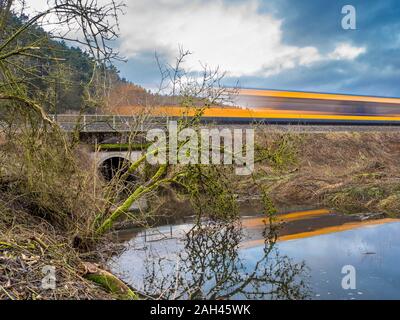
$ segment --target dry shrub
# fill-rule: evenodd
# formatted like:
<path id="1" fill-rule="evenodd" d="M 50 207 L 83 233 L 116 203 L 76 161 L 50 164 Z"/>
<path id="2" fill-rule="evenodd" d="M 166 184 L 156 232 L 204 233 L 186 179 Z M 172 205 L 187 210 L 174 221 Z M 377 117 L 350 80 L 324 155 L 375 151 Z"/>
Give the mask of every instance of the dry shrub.
<path id="1" fill-rule="evenodd" d="M 396 216 L 400 215 L 400 195 L 399 193 L 395 193 L 380 201 L 378 205 L 378 209 L 383 212 L 389 215 L 390 216 Z"/>
<path id="2" fill-rule="evenodd" d="M 400 213 L 400 202 L 396 201 L 400 185 L 400 134 L 396 132 L 346 132 L 304 133 L 293 131 L 277 133 L 266 128 L 264 135 L 258 135 L 258 144 L 266 150 L 268 154 L 278 154 L 278 160 L 284 159 L 280 163 L 288 163 L 288 166 L 278 166 L 281 170 L 274 169 L 274 165 L 280 161 L 274 161 L 275 157 L 270 157 L 258 164 L 257 181 L 264 183 L 269 189 L 275 204 L 281 207 L 326 207 L 349 213 L 376 211 L 392 214 Z M 241 195 L 251 194 L 253 189 L 249 187 L 250 181 L 239 183 Z"/>
<path id="3" fill-rule="evenodd" d="M 0 156 L 1 166 L 0 181 L 1 189 L 0 196 L 9 208 L 19 209 L 44 219 L 60 232 L 81 239 L 86 239 L 91 237 L 96 216 L 101 212 L 103 203 L 101 196 L 101 182 L 98 178 L 90 159 L 85 150 L 70 146 L 65 135 L 56 128 L 37 127 L 30 125 L 29 127 L 14 133 L 8 136 L 5 144 L 1 146 Z"/>
<path id="4" fill-rule="evenodd" d="M 108 294 L 98 286 L 84 278 L 86 272 L 83 261 L 94 261 L 102 263 L 114 253 L 115 245 L 93 236 L 98 216 L 104 211 L 105 203 L 103 196 L 104 186 L 87 151 L 55 126 L 50 126 L 27 116 L 18 126 L 10 126 L 4 133 L 4 140 L 0 147 L 0 299 L 105 299 L 116 298 L 112 294 Z M 56 290 L 47 290 L 42 287 L 42 280 L 45 275 L 42 269 L 46 266 L 54 267 L 56 271 Z"/>

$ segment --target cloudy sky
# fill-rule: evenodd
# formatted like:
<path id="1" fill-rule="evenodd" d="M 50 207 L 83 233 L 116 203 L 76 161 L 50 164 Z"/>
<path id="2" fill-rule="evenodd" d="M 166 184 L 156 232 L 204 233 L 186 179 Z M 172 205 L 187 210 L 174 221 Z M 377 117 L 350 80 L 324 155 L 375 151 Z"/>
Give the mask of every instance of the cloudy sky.
<path id="1" fill-rule="evenodd" d="M 378 1 L 374 0 L 348 0 L 344 1 L 312 0 L 127 0 L 126 14 L 120 17 L 121 37 L 115 45 L 129 62 L 118 64 L 122 77 L 149 88 L 156 87 L 160 77 L 154 57 L 155 52 L 166 62 L 171 62 L 177 54 L 179 46 L 194 52 L 185 64 L 188 69 L 195 71 L 201 68 L 200 61 L 214 67 L 218 66 L 227 72 L 226 85 L 238 82 L 243 87 L 302 90 L 374 95 L 400 96 L 400 7 L 397 0 Z M 350 3 L 356 8 L 357 30 L 345 30 L 341 27 L 342 7 Z"/>

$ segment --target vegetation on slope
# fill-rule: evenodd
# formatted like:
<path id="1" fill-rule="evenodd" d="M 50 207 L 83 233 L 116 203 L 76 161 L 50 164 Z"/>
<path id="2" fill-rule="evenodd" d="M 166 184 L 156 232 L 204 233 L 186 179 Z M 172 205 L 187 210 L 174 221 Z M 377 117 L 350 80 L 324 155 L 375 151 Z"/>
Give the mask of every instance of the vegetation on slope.
<path id="1" fill-rule="evenodd" d="M 269 174 L 260 178 L 270 191 L 271 196 L 277 206 L 282 208 L 293 207 L 319 207 L 330 208 L 345 213 L 380 213 L 391 216 L 399 215 L 400 211 L 400 185 L 399 181 L 400 173 L 400 135 L 395 132 L 360 132 L 306 133 L 296 132 L 295 125 L 292 132 L 272 131 L 264 127 L 258 135 L 258 141 L 260 149 L 279 148 L 278 157 L 267 161 L 272 164 L 281 162 L 284 158 L 286 165 L 275 171 L 271 166 L 259 165 L 261 169 Z M 254 194 L 253 190 L 246 185 L 246 181 L 238 182 L 242 189 L 242 196 L 246 198 Z M 287 142 L 276 144 L 281 139 Z"/>

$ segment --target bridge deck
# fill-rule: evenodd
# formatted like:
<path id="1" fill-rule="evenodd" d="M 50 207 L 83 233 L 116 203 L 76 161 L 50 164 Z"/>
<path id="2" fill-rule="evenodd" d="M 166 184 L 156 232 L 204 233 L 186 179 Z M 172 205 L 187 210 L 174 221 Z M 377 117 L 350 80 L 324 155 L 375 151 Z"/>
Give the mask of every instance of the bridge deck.
<path id="1" fill-rule="evenodd" d="M 176 120 L 176 117 L 152 117 L 144 120 L 142 117 L 134 116 L 110 115 L 63 115 L 51 115 L 51 118 L 57 122 L 61 128 L 68 132 L 72 132 L 78 124 L 79 131 L 89 133 L 115 133 L 144 132 L 154 128 L 165 128 L 169 120 Z M 282 122 L 278 122 L 268 123 L 267 129 L 283 131 L 315 132 L 344 131 L 399 131 L 400 127 L 389 123 L 380 124 L 375 122 L 369 123 L 342 123 L 318 122 L 300 123 L 288 122 L 283 119 Z M 210 118 L 203 122 L 210 124 L 213 123 L 212 127 L 219 128 L 244 128 L 253 127 L 256 122 L 250 119 L 243 119 L 247 121 L 240 121 L 240 119 L 232 120 L 228 119 Z M 263 123 L 262 120 L 257 123 Z"/>

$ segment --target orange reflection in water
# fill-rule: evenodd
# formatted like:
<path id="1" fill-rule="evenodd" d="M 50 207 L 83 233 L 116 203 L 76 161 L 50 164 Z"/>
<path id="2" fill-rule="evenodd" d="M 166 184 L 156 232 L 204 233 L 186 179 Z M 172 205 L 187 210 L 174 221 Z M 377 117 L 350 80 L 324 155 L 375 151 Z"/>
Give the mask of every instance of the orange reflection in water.
<path id="1" fill-rule="evenodd" d="M 324 227 L 315 230 L 280 236 L 278 237 L 278 241 L 286 241 L 299 239 L 311 237 L 345 231 L 363 227 L 379 225 L 396 222 L 400 222 L 400 219 L 390 218 L 384 218 L 386 219 L 369 220 L 353 222 L 350 222 L 334 226 Z M 290 216 L 293 215 L 294 219 L 302 219 L 312 217 L 316 217 L 327 213 L 322 209 L 320 214 L 315 213 L 314 216 L 311 212 L 318 210 L 312 210 L 309 215 L 305 214 L 307 211 L 297 213 L 289 214 L 288 213 L 289 219 L 285 219 L 285 215 L 283 215 L 281 219 L 284 221 L 288 221 L 291 219 Z M 260 239 L 246 241 L 241 244 L 241 248 L 248 248 L 263 245 L 265 240 L 262 238 Z M 242 224 L 246 227 L 248 226 L 252 227 L 264 225 L 265 219 L 261 220 L 261 218 L 254 219 L 248 219 L 251 220 Z"/>

